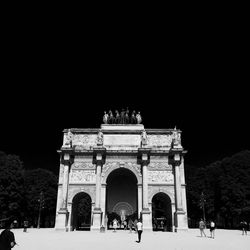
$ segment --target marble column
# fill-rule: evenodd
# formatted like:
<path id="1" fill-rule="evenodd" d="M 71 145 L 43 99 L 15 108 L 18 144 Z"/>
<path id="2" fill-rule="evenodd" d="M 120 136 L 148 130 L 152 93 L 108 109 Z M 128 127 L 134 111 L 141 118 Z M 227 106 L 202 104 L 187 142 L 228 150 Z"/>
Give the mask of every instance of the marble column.
<path id="1" fill-rule="evenodd" d="M 106 215 L 106 184 L 102 184 L 101 187 L 101 204 L 102 216 L 101 225 L 105 226 L 106 228 L 106 217 L 105 219 Z"/>
<path id="2" fill-rule="evenodd" d="M 67 209 L 68 201 L 69 176 L 70 166 L 70 155 L 65 153 L 63 162 L 64 164 L 64 173 L 63 177 L 62 194 L 62 204 L 58 212 L 56 220 L 56 224 L 55 229 L 58 230 L 64 230 L 68 231 L 67 225 L 68 219 L 68 207 Z"/>
<path id="3" fill-rule="evenodd" d="M 150 219 L 150 211 L 148 201 L 148 172 L 147 165 L 149 160 L 148 159 L 148 155 L 147 153 L 143 153 L 142 156 L 142 180 L 143 184 L 142 188 L 143 204 L 142 214 L 143 228 L 144 231 L 152 231 L 152 223 Z"/>
<path id="4" fill-rule="evenodd" d="M 96 157 L 95 161 L 96 165 L 96 192 L 95 207 L 93 211 L 93 224 L 91 228 L 92 231 L 95 231 L 100 230 L 102 218 L 101 199 L 101 176 L 103 160 L 103 154 L 104 150 L 100 148 L 101 149 L 97 148 L 99 149 L 96 149 Z"/>
<path id="5" fill-rule="evenodd" d="M 137 186 L 138 190 L 138 218 L 142 217 L 141 216 L 142 208 L 142 184 L 138 184 L 138 188 Z"/>
<path id="6" fill-rule="evenodd" d="M 183 208 L 182 199 L 183 201 L 182 192 L 182 187 L 180 171 L 181 157 L 182 156 L 178 153 L 177 152 L 174 156 L 174 163 L 173 163 L 175 175 L 175 210 L 175 229 L 176 233 L 178 230 L 186 230 L 187 228 L 186 216 L 184 215 L 186 214 Z"/>

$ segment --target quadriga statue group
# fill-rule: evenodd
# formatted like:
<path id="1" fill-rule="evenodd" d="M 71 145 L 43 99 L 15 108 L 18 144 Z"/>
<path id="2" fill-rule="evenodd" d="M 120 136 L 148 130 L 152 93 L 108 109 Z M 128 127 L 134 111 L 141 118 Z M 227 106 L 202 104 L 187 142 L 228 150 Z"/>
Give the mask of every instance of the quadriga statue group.
<path id="1" fill-rule="evenodd" d="M 129 111 L 129 110 L 122 109 L 121 113 L 117 110 L 116 109 L 114 115 L 113 113 L 110 109 L 108 113 L 105 110 L 104 113 L 103 118 L 103 122 L 106 124 L 139 124 L 142 122 L 142 118 L 140 113 L 139 111 L 137 112 L 134 110 L 131 114 L 130 116 Z"/>

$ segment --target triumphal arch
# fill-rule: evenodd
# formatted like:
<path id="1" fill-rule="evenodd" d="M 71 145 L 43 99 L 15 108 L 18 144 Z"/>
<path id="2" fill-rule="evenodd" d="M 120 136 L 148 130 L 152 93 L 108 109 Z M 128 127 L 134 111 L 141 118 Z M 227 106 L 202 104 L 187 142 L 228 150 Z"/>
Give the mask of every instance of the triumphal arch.
<path id="1" fill-rule="evenodd" d="M 186 152 L 181 145 L 181 131 L 177 129 L 155 129 L 145 128 L 139 113 L 132 113 L 130 118 L 127 113 L 114 116 L 105 113 L 102 123 L 99 128 L 73 128 L 64 130 L 63 145 L 59 151 L 60 157 L 60 166 L 55 229 L 67 230 L 96 230 L 112 228 L 112 221 L 115 216 L 122 226 L 125 220 L 142 218 L 144 230 L 153 230 L 162 229 L 166 231 L 188 230 L 186 199 L 186 190 L 184 172 L 184 156 Z"/>

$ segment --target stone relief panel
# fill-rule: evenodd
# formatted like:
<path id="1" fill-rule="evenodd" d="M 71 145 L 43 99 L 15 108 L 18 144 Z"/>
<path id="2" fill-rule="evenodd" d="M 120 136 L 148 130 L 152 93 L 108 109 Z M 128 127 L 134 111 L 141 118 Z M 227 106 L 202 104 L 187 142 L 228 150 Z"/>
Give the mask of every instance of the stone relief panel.
<path id="1" fill-rule="evenodd" d="M 95 183 L 96 181 L 96 177 L 95 170 L 72 170 L 70 174 L 69 181 L 70 184 L 75 183 Z"/>
<path id="2" fill-rule="evenodd" d="M 148 182 L 151 183 L 160 183 L 173 184 L 174 182 L 174 176 L 172 172 L 168 171 L 148 171 Z"/>
<path id="3" fill-rule="evenodd" d="M 171 203 L 175 203 L 175 195 L 174 186 L 161 187 L 157 186 L 150 186 L 149 184 L 148 191 L 148 197 L 150 204 L 152 201 L 152 199 L 154 195 L 161 192 L 166 194 L 170 197 L 171 201 Z"/>
<path id="4" fill-rule="evenodd" d="M 91 162 L 74 162 L 71 167 L 73 169 L 95 169 L 95 165 Z"/>
<path id="5" fill-rule="evenodd" d="M 148 166 L 148 169 L 151 170 L 166 170 L 171 171 L 172 169 L 172 165 L 168 164 L 168 162 L 164 161 L 160 161 L 154 162 L 152 160 Z"/>
<path id="6" fill-rule="evenodd" d="M 76 149 L 91 149 L 93 147 L 97 146 L 96 142 L 97 138 L 97 134 L 75 134 L 71 145 L 76 146 Z"/>
<path id="7" fill-rule="evenodd" d="M 171 135 L 148 135 L 148 146 L 153 147 L 169 147 L 167 148 L 171 147 L 172 138 Z"/>
<path id="8" fill-rule="evenodd" d="M 70 186 L 69 189 L 68 198 L 68 202 L 72 202 L 73 199 L 75 195 L 79 193 L 84 192 L 90 195 L 92 202 L 92 204 L 95 200 L 95 187 L 94 185 L 92 186 L 81 186 L 83 187 L 75 186 Z"/>

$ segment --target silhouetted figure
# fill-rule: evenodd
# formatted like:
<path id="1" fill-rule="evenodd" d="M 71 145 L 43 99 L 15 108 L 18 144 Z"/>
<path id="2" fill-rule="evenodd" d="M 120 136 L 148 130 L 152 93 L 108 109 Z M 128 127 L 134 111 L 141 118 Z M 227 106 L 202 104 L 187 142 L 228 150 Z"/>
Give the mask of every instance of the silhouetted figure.
<path id="1" fill-rule="evenodd" d="M 136 114 L 135 110 L 134 110 L 131 115 L 130 122 L 132 124 L 136 124 L 137 123 Z"/>
<path id="2" fill-rule="evenodd" d="M 243 221 L 240 222 L 240 223 L 242 230 L 242 235 L 245 235 L 243 234 L 247 235 L 247 222 L 243 220 Z"/>
<path id="3" fill-rule="evenodd" d="M 117 109 L 115 112 L 115 123 L 118 124 L 120 123 L 120 115 Z"/>
<path id="4" fill-rule="evenodd" d="M 10 250 L 16 245 L 14 233 L 10 231 L 12 227 L 12 224 L 10 220 L 5 222 L 5 229 L 1 232 L 0 237 L 0 249 L 3 250 Z"/>
<path id="5" fill-rule="evenodd" d="M 111 110 L 109 110 L 108 124 L 112 124 L 115 123 L 115 119 Z"/>
<path id="6" fill-rule="evenodd" d="M 125 124 L 125 111 L 126 110 L 122 109 L 120 117 L 120 122 L 121 124 Z"/>
<path id="7" fill-rule="evenodd" d="M 129 124 L 130 122 L 129 116 L 129 112 L 128 107 L 125 113 L 125 124 Z"/>

